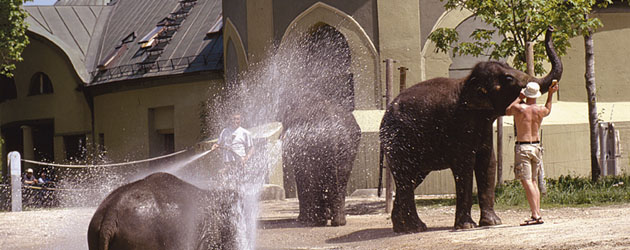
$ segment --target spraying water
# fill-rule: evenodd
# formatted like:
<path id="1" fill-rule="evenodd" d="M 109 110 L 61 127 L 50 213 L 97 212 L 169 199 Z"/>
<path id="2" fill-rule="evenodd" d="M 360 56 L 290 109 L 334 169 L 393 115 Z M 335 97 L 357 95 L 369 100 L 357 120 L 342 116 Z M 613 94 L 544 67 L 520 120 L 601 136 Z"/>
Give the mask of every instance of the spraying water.
<path id="1" fill-rule="evenodd" d="M 216 124 L 217 117 L 222 121 L 234 113 L 240 113 L 245 127 L 259 126 L 263 127 L 286 116 L 298 115 L 306 117 L 313 116 L 321 116 L 321 100 L 337 107 L 340 112 L 351 112 L 354 108 L 354 75 L 362 72 L 350 72 L 350 49 L 343 35 L 330 26 L 322 25 L 309 33 L 288 42 L 277 48 L 262 61 L 249 66 L 249 70 L 240 75 L 233 81 L 227 81 L 227 93 L 216 97 L 216 100 L 209 108 L 215 127 L 225 127 L 225 124 Z M 255 249 L 256 230 L 257 226 L 256 219 L 259 211 L 258 198 L 269 171 L 269 166 L 278 161 L 281 154 L 281 143 L 277 142 L 265 145 L 264 153 L 258 155 L 245 167 L 244 171 L 227 171 L 222 178 L 217 179 L 216 185 L 227 188 L 233 188 L 239 191 L 241 198 L 237 207 L 239 220 L 237 224 L 239 249 Z M 296 138 L 310 138 L 314 140 L 297 140 L 301 142 L 313 142 L 326 140 L 318 137 L 334 137 L 339 136 L 328 132 L 342 125 L 325 121 L 319 127 L 297 126 L 301 129 L 294 129 L 285 132 Z M 318 99 L 311 98 L 318 95 Z"/>
<path id="2" fill-rule="evenodd" d="M 121 185 L 159 171 L 171 173 L 203 189 L 227 189 L 237 191 L 239 199 L 229 214 L 236 214 L 234 220 L 238 249 L 248 250 L 256 248 L 256 237 L 257 219 L 259 211 L 258 198 L 269 177 L 270 168 L 280 160 L 282 145 L 280 141 L 264 139 L 279 135 L 281 127 L 275 122 L 281 114 L 318 112 L 317 103 L 313 103 L 313 108 L 292 109 L 292 102 L 309 101 L 307 97 L 313 94 L 326 97 L 328 102 L 332 102 L 349 112 L 355 109 L 354 78 L 359 72 L 350 72 L 350 52 L 348 44 L 343 35 L 330 26 L 323 25 L 302 37 L 297 37 L 272 50 L 264 60 L 249 66 L 249 70 L 226 82 L 227 87 L 219 96 L 215 96 L 208 101 L 206 127 L 216 129 L 225 127 L 226 117 L 236 112 L 243 116 L 243 128 L 259 127 L 251 130 L 256 140 L 256 153 L 242 169 L 225 169 L 216 153 L 207 150 L 191 154 L 148 167 L 126 168 L 97 168 L 68 173 L 64 187 L 73 188 L 88 188 L 96 192 L 83 192 L 84 195 L 70 194 L 63 199 L 66 206 L 95 206 L 112 190 Z M 326 129 L 302 127 L 291 131 L 292 135 L 308 137 L 318 136 Z M 325 124 L 324 127 L 334 127 L 340 124 Z M 101 180 L 89 182 L 84 180 Z"/>

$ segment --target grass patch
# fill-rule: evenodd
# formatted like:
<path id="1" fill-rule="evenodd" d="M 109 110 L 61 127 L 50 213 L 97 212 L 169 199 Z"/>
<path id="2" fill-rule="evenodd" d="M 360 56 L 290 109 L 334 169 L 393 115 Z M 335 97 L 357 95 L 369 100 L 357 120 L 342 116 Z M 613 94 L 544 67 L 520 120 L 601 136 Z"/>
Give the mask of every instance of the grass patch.
<path id="1" fill-rule="evenodd" d="M 543 196 L 540 205 L 549 207 L 562 206 L 587 206 L 630 202 L 630 176 L 609 176 L 600 178 L 598 182 L 591 182 L 590 178 L 582 177 L 574 177 L 568 176 L 561 176 L 557 179 L 547 179 L 547 195 Z M 496 203 L 500 206 L 528 206 L 524 190 L 518 180 L 512 180 L 497 188 L 495 194 Z"/>
<path id="2" fill-rule="evenodd" d="M 556 179 L 547 179 L 547 195 L 543 196 L 541 202 L 541 206 L 546 208 L 555 207 L 578 207 L 630 203 L 630 175 L 618 176 L 607 176 L 594 183 L 588 177 L 574 177 L 570 176 L 561 176 Z M 519 180 L 512 180 L 506 182 L 495 190 L 495 207 L 505 209 L 517 207 L 522 208 L 528 208 L 529 205 L 526 199 L 525 192 Z M 452 206 L 456 204 L 456 198 L 439 198 L 435 199 L 415 199 L 416 206 Z M 473 197 L 474 204 L 478 204 L 477 194 L 475 193 Z"/>

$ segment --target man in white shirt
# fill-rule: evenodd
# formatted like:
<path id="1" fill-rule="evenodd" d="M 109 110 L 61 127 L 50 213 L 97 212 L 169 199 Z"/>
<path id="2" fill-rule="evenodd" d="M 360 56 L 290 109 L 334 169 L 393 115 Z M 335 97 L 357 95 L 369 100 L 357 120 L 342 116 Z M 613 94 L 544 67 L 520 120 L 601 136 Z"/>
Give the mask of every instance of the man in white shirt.
<path id="1" fill-rule="evenodd" d="M 217 143 L 212 146 L 211 151 L 220 148 L 222 149 L 222 158 L 225 165 L 229 167 L 243 167 L 251 157 L 254 151 L 252 138 L 250 132 L 240 126 L 241 122 L 241 115 L 237 113 L 232 115 L 230 118 L 230 125 L 226 128 L 222 130 Z"/>

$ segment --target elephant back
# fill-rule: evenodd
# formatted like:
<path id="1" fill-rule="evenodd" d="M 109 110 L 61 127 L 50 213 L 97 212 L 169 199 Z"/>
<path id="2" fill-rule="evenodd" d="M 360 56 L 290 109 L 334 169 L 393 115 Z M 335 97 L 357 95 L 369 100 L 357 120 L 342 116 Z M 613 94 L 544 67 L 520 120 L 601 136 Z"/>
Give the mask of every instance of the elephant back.
<path id="1" fill-rule="evenodd" d="M 88 244 L 90 249 L 169 249 L 192 249 L 202 245 L 212 245 L 214 249 L 233 249 L 235 238 L 235 231 L 229 215 L 234 213 L 232 208 L 236 198 L 236 193 L 225 190 L 202 190 L 172 175 L 165 173 L 155 173 L 143 179 L 121 186 L 108 195 L 97 209 L 90 223 L 88 230 Z"/>

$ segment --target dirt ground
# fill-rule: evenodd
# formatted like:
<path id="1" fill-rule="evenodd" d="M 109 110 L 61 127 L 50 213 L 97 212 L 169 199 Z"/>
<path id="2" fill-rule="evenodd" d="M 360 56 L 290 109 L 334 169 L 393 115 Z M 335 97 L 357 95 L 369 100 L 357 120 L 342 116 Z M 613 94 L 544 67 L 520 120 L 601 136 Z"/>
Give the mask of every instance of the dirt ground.
<path id="1" fill-rule="evenodd" d="M 426 232 L 414 234 L 397 234 L 392 231 L 389 215 L 384 214 L 384 200 L 375 198 L 347 198 L 348 225 L 340 227 L 325 227 L 309 228 L 300 226 L 295 220 L 298 209 L 296 198 L 282 201 L 263 201 L 261 205 L 257 249 L 268 249 L 630 249 L 630 204 L 585 208 L 565 208 L 543 209 L 545 224 L 522 227 L 517 225 L 529 215 L 527 210 L 497 210 L 504 225 L 456 231 L 452 230 L 455 208 L 450 206 L 419 208 L 420 216 L 430 229 Z M 95 208 L 73 208 L 71 209 L 59 209 L 37 210 L 14 213 L 4 212 L 0 213 L 0 249 L 87 249 L 86 235 L 88 223 Z M 474 208 L 473 216 L 478 221 L 479 211 Z"/>

